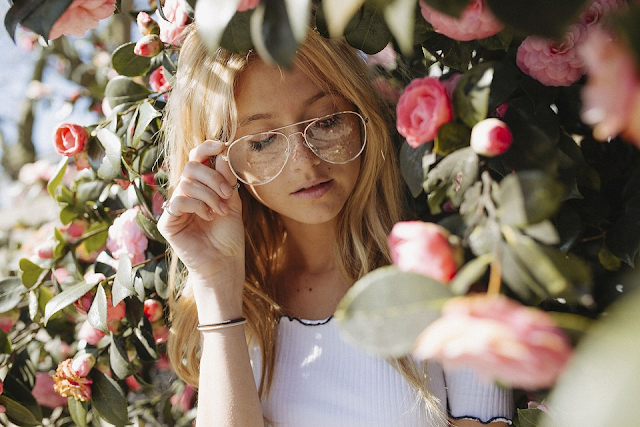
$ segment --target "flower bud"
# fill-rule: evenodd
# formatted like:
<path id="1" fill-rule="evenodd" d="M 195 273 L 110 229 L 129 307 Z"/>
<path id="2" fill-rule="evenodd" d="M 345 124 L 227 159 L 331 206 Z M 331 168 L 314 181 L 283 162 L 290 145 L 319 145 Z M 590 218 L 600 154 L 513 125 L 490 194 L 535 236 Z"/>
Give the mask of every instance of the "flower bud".
<path id="1" fill-rule="evenodd" d="M 150 15 L 145 12 L 139 12 L 136 19 L 137 25 L 140 32 L 143 36 L 154 34 L 158 35 L 160 31 L 159 25 Z"/>
<path id="2" fill-rule="evenodd" d="M 148 299 L 144 301 L 144 313 L 150 322 L 152 323 L 162 318 L 163 310 L 162 304 L 158 300 L 152 299 Z"/>
<path id="3" fill-rule="evenodd" d="M 90 353 L 85 353 L 77 357 L 73 361 L 71 367 L 74 372 L 77 376 L 83 377 L 87 377 L 89 373 L 95 364 L 96 363 L 96 359 L 94 355 Z"/>
<path id="4" fill-rule="evenodd" d="M 38 258 L 43 259 L 49 259 L 53 258 L 53 255 L 55 247 L 55 241 L 49 240 L 40 244 L 35 248 L 35 252 Z"/>
<path id="5" fill-rule="evenodd" d="M 488 118 L 476 124 L 473 128 L 471 134 L 471 146 L 474 151 L 482 156 L 491 157 L 503 154 L 508 150 L 512 143 L 513 139 L 512 133 L 506 123 L 496 118 Z"/>
<path id="6" fill-rule="evenodd" d="M 161 51 L 162 47 L 162 43 L 158 35 L 152 34 L 148 34 L 150 35 L 143 36 L 136 44 L 134 48 L 134 53 L 139 56 L 148 57 L 152 57 L 156 55 Z"/>
<path id="7" fill-rule="evenodd" d="M 0 329 L 7 333 L 12 329 L 19 319 L 20 313 L 20 308 L 15 308 L 4 313 L 0 313 Z M 1 388 L 1 380 L 0 383 L 0 394 L 2 393 Z"/>
<path id="8" fill-rule="evenodd" d="M 76 124 L 64 123 L 57 127 L 54 133 L 54 144 L 56 152 L 64 156 L 69 157 L 73 156 L 83 151 L 89 139 L 89 135 L 84 127 Z"/>

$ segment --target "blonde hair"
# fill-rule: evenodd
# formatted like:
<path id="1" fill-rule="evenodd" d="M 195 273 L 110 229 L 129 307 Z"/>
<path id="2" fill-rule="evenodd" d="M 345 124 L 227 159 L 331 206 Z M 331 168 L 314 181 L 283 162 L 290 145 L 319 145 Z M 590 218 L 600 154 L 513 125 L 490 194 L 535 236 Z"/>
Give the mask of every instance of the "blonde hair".
<path id="1" fill-rule="evenodd" d="M 361 114 L 368 119 L 368 142 L 362 157 L 359 178 L 352 194 L 339 214 L 335 248 L 336 259 L 344 276 L 352 283 L 374 269 L 391 263 L 387 237 L 392 225 L 402 219 L 401 184 L 395 153 L 389 130 L 389 116 L 373 90 L 366 66 L 353 49 L 342 39 L 329 40 L 310 30 L 307 39 L 300 47 L 294 64 L 320 86 L 337 93 L 356 106 Z M 206 139 L 232 140 L 237 124 L 237 114 L 234 97 L 235 86 L 238 76 L 253 61 L 258 59 L 254 52 L 244 55 L 233 54 L 221 48 L 211 56 L 200 41 L 196 32 L 190 28 L 182 44 L 175 83 L 165 110 L 164 132 L 168 153 L 167 157 L 171 189 L 175 186 L 188 159 L 188 152 Z M 274 275 L 282 261 L 281 249 L 286 234 L 277 215 L 255 199 L 241 186 L 245 231 L 245 285 L 243 299 L 243 312 L 248 321 L 248 339 L 258 344 L 263 359 L 259 394 L 264 397 L 272 383 L 275 360 L 277 324 L 283 313 L 277 303 Z M 188 281 L 172 277 L 174 296 L 171 300 L 172 332 L 168 345 L 168 353 L 177 374 L 186 382 L 197 387 L 199 371 L 199 334 L 194 333 L 198 321 L 195 303 Z M 445 423 L 438 401 L 425 387 L 426 368 L 421 372 L 409 358 L 389 361 L 416 390 L 426 403 L 427 412 L 439 424 Z"/>

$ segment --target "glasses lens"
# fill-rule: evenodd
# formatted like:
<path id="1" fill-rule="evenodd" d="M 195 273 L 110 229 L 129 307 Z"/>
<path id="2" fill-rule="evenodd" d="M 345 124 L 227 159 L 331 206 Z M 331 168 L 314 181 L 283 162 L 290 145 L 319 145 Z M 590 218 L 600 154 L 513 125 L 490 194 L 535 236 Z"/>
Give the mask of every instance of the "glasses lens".
<path id="1" fill-rule="evenodd" d="M 305 131 L 305 135 L 307 142 L 315 152 L 317 156 L 326 161 L 333 163 L 346 163 L 355 159 L 362 151 L 364 147 L 366 139 L 365 123 L 363 118 L 358 114 L 354 112 L 341 112 L 320 118 L 310 124 Z"/>
<path id="2" fill-rule="evenodd" d="M 272 132 L 266 132 L 258 134 L 252 135 L 237 140 L 234 144 L 229 147 L 228 156 L 231 168 L 244 183 L 251 185 L 258 185 L 267 182 L 277 176 L 283 167 L 286 161 L 288 145 L 287 139 L 283 134 Z"/>

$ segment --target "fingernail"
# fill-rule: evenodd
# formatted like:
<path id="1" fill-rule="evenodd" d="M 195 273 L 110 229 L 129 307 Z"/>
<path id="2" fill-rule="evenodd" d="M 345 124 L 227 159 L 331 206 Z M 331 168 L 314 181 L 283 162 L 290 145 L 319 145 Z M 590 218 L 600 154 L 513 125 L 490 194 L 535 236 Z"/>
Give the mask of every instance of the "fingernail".
<path id="1" fill-rule="evenodd" d="M 226 198 L 227 197 L 231 196 L 232 192 L 232 188 L 226 183 L 222 183 L 220 186 L 220 190 L 223 194 Z"/>
<path id="2" fill-rule="evenodd" d="M 221 201 L 219 204 L 219 207 L 220 209 L 223 214 L 227 214 L 229 212 L 229 208 L 228 208 L 227 204 Z"/>

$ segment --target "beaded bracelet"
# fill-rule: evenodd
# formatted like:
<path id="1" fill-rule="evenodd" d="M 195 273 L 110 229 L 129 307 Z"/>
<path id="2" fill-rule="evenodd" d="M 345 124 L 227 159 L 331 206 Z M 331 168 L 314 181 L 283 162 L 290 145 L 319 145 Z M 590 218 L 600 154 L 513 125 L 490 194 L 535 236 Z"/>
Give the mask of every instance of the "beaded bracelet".
<path id="1" fill-rule="evenodd" d="M 202 332 L 211 331 L 222 329 L 234 326 L 242 325 L 248 322 L 244 317 L 241 317 L 236 319 L 228 320 L 219 323 L 209 324 L 200 324 L 197 326 L 197 330 Z"/>

